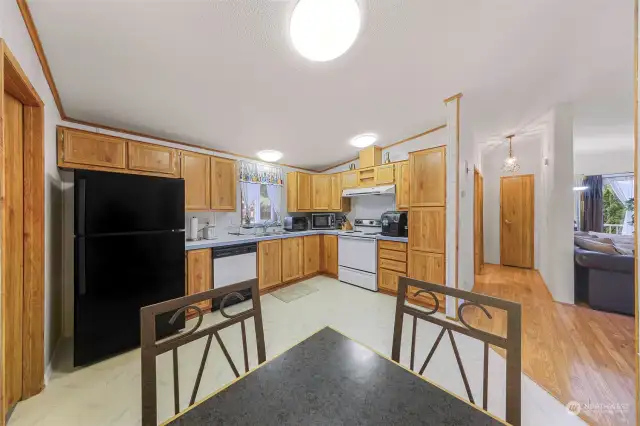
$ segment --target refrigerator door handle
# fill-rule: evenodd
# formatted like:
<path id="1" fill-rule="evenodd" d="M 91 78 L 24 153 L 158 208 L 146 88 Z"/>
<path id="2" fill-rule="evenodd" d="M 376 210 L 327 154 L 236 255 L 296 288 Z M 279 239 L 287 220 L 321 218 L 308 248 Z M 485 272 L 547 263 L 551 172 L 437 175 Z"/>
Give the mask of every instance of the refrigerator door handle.
<path id="1" fill-rule="evenodd" d="M 84 238 L 79 238 L 77 242 L 78 244 L 78 255 L 77 259 L 78 265 L 78 294 L 82 296 L 86 294 L 86 276 L 85 253 L 85 243 Z"/>
<path id="2" fill-rule="evenodd" d="M 78 208 L 77 213 L 77 235 L 85 236 L 85 228 L 86 206 L 86 179 L 79 179 L 77 183 L 78 185 L 78 199 L 76 200 Z"/>

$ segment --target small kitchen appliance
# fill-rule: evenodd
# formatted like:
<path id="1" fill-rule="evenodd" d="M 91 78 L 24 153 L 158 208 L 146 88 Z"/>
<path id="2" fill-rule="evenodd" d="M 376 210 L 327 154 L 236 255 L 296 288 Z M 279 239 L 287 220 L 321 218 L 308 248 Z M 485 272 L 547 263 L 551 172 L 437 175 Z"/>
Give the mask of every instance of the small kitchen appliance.
<path id="1" fill-rule="evenodd" d="M 386 236 L 399 237 L 406 237 L 408 233 L 408 221 L 406 212 L 396 211 L 388 211 L 383 213 L 381 217 L 382 231 L 382 235 Z"/>
<path id="2" fill-rule="evenodd" d="M 312 214 L 311 225 L 311 229 L 316 230 L 329 230 L 336 229 L 336 215 L 333 213 L 319 213 L 317 214 Z"/>
<path id="3" fill-rule="evenodd" d="M 289 232 L 302 231 L 306 231 L 308 228 L 308 224 L 309 218 L 302 216 L 304 217 L 285 217 L 284 222 L 284 230 Z"/>

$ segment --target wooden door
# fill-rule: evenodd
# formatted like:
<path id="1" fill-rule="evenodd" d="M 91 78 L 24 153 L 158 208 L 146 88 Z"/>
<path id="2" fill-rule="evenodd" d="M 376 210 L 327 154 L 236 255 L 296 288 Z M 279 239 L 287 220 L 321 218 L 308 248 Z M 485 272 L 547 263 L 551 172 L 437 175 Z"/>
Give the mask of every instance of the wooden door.
<path id="1" fill-rule="evenodd" d="M 211 209 L 218 211 L 236 211 L 236 182 L 238 178 L 236 171 L 236 161 L 230 159 L 215 157 L 211 157 Z"/>
<path id="2" fill-rule="evenodd" d="M 439 147 L 410 153 L 409 165 L 410 169 L 410 207 L 433 206 L 445 206 L 446 198 L 446 189 L 445 185 L 446 179 L 446 152 L 445 147 Z"/>
<path id="3" fill-rule="evenodd" d="M 287 174 L 286 184 L 287 210 L 289 212 L 298 212 L 298 177 L 297 179 L 298 172 L 291 172 Z"/>
<path id="4" fill-rule="evenodd" d="M 2 340 L 3 408 L 5 414 L 22 398 L 23 370 L 23 325 L 22 316 L 24 308 L 24 281 L 23 277 L 24 259 L 23 243 L 24 233 L 23 211 L 24 177 L 23 170 L 24 136 L 23 132 L 24 120 L 23 104 L 11 95 L 4 92 L 4 202 L 2 262 L 1 268 L 2 272 Z"/>
<path id="5" fill-rule="evenodd" d="M 213 289 L 212 280 L 212 252 L 210 248 L 205 249 L 191 250 L 187 252 L 187 295 L 192 295 Z M 203 310 L 211 310 L 211 300 L 206 300 L 195 304 Z"/>
<path id="6" fill-rule="evenodd" d="M 210 197 L 210 161 L 209 156 L 201 154 L 186 151 L 182 151 L 181 172 L 181 176 L 185 181 L 185 210 L 209 210 L 211 206 Z"/>
<path id="7" fill-rule="evenodd" d="M 331 176 L 331 185 L 330 210 L 335 211 L 342 211 L 342 192 L 340 174 L 335 174 Z"/>
<path id="8" fill-rule="evenodd" d="M 338 276 L 338 237 L 335 235 L 322 235 L 322 241 L 321 266 L 321 271 L 329 275 L 334 276 Z"/>
<path id="9" fill-rule="evenodd" d="M 375 181 L 376 185 L 394 184 L 395 178 L 395 169 L 394 164 L 379 166 L 375 168 Z"/>
<path id="10" fill-rule="evenodd" d="M 291 238 L 286 238 L 282 239 L 282 281 L 285 282 L 291 281 L 299 278 L 304 275 L 304 246 L 303 237 L 295 237 Z"/>
<path id="11" fill-rule="evenodd" d="M 311 200 L 312 196 L 311 187 L 311 175 L 303 173 L 298 173 L 297 176 L 298 181 L 297 185 L 298 195 L 298 210 L 303 211 L 308 211 L 312 209 Z"/>
<path id="12" fill-rule="evenodd" d="M 409 209 L 410 197 L 409 191 L 410 183 L 409 162 L 403 162 L 396 166 L 396 209 L 401 211 L 405 211 Z"/>
<path id="13" fill-rule="evenodd" d="M 304 276 L 318 273 L 320 269 L 320 235 L 303 236 L 304 240 Z"/>
<path id="14" fill-rule="evenodd" d="M 500 199 L 501 223 L 501 264 L 511 266 L 526 268 L 533 268 L 534 262 L 534 175 L 522 175 L 521 176 L 501 177 Z"/>
<path id="15" fill-rule="evenodd" d="M 312 183 L 312 206 L 313 210 L 322 211 L 326 211 L 330 210 L 331 186 L 331 175 L 311 175 Z"/>
<path id="16" fill-rule="evenodd" d="M 357 170 L 350 170 L 352 171 L 342 172 L 341 174 L 342 188 L 345 189 L 357 188 L 359 184 L 358 181 L 358 174 Z"/>
<path id="17" fill-rule="evenodd" d="M 484 254 L 483 217 L 483 180 L 482 176 L 477 169 L 474 172 L 474 273 L 478 276 L 481 272 L 481 270 L 484 263 Z"/>
<path id="18" fill-rule="evenodd" d="M 264 289 L 279 285 L 282 281 L 281 269 L 282 261 L 281 240 L 262 241 L 258 243 L 258 268 L 259 288 Z"/>
<path id="19" fill-rule="evenodd" d="M 98 169 L 126 169 L 126 140 L 124 139 L 77 130 L 63 129 L 61 135 L 58 148 L 59 163 L 66 167 L 91 166 Z"/>
<path id="20" fill-rule="evenodd" d="M 445 247 L 445 207 L 412 207 L 409 213 L 409 249 L 424 251 L 439 253 L 444 253 Z"/>

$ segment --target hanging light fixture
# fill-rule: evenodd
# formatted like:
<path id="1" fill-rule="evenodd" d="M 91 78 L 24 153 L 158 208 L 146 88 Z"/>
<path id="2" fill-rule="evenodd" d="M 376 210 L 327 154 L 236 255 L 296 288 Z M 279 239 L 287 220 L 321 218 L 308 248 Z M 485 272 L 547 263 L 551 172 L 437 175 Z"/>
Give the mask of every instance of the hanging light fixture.
<path id="1" fill-rule="evenodd" d="M 504 172 L 509 173 L 515 173 L 519 171 L 520 167 L 517 161 L 517 158 L 513 156 L 512 147 L 512 138 L 516 135 L 510 135 L 506 137 L 509 141 L 509 156 L 505 160 L 502 168 Z"/>

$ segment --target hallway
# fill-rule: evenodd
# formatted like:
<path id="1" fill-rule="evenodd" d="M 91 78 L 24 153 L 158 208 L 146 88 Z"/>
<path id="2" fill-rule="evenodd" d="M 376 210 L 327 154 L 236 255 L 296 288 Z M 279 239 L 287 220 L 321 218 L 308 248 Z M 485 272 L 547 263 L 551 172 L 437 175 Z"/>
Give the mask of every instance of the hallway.
<path id="1" fill-rule="evenodd" d="M 522 304 L 523 354 L 522 367 L 524 373 L 564 404 L 574 400 L 582 404 L 580 416 L 590 424 L 605 425 L 635 424 L 635 387 L 634 318 L 592 310 L 587 308 L 553 302 L 551 296 L 537 271 L 486 264 L 477 279 L 473 291 L 517 302 Z M 478 309 L 470 307 L 466 317 L 471 325 L 503 336 L 506 332 L 504 313 L 489 309 L 495 319 L 489 320 Z"/>

